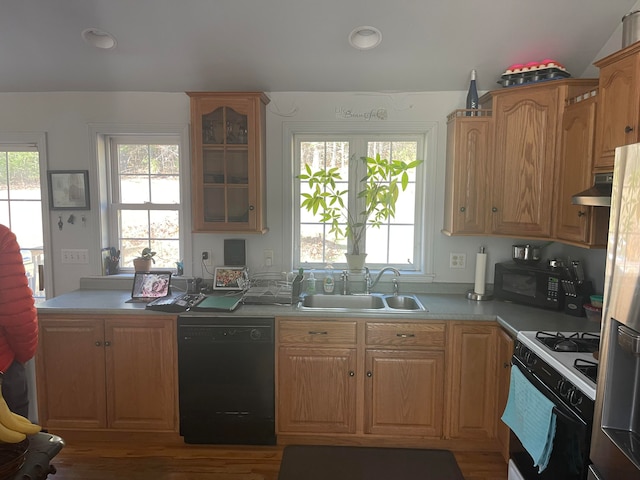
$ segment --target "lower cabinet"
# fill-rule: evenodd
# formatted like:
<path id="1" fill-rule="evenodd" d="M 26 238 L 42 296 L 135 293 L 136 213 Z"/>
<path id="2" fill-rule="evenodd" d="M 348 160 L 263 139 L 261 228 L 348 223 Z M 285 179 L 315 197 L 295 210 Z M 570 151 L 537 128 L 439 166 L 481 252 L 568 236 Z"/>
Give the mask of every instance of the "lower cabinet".
<path id="1" fill-rule="evenodd" d="M 443 438 L 447 323 L 440 321 L 383 321 L 367 319 L 304 320 L 291 318 L 278 318 L 277 385 L 277 433 L 284 442 L 304 440 L 306 434 L 308 441 L 343 441 L 367 444 L 420 444 L 438 441 Z"/>
<path id="2" fill-rule="evenodd" d="M 511 360 L 514 349 L 514 342 L 511 336 L 500 327 L 498 330 L 498 363 L 497 367 L 498 373 L 498 388 L 497 392 L 498 398 L 497 404 L 498 410 L 497 437 L 503 457 L 507 463 L 509 459 L 509 448 L 510 430 L 508 426 L 500 420 L 508 399 L 510 383 L 511 365 Z"/>
<path id="3" fill-rule="evenodd" d="M 493 322 L 484 325 L 480 322 L 468 322 L 466 323 L 453 323 L 449 325 L 450 342 L 448 348 L 449 375 L 448 398 L 447 404 L 449 409 L 447 417 L 449 419 L 446 437 L 451 439 L 488 440 L 496 439 L 498 417 L 497 412 L 497 325 Z"/>
<path id="4" fill-rule="evenodd" d="M 177 431 L 176 350 L 175 318 L 164 316 L 110 316 L 102 318 L 90 318 L 86 316 L 39 314 L 40 336 L 36 364 L 39 422 L 46 428 L 84 430 L 109 429 L 124 431 Z"/>

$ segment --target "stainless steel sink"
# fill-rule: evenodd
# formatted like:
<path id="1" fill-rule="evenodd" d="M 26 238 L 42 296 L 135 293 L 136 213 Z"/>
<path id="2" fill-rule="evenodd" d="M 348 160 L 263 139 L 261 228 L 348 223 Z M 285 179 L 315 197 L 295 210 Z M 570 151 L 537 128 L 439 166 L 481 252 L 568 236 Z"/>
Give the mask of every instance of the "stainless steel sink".
<path id="1" fill-rule="evenodd" d="M 362 312 L 372 311 L 377 312 L 407 312 L 426 311 L 426 309 L 415 295 L 408 295 L 372 294 L 337 295 L 333 295 L 311 294 L 313 295 L 305 295 L 298 304 L 298 309 L 304 311 L 329 311 Z"/>

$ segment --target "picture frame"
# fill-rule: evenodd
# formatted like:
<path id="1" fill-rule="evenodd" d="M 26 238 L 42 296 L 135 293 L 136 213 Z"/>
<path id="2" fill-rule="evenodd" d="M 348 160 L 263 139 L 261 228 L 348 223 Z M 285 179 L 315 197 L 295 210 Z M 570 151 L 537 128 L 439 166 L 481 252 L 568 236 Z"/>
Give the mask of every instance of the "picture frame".
<path id="1" fill-rule="evenodd" d="M 247 276 L 246 267 L 242 266 L 223 266 L 221 267 L 215 267 L 213 287 L 214 290 L 220 290 L 239 291 L 244 289 L 247 285 Z"/>
<path id="2" fill-rule="evenodd" d="M 50 170 L 47 172 L 48 180 L 50 210 L 90 210 L 89 189 L 89 181 L 88 170 Z"/>

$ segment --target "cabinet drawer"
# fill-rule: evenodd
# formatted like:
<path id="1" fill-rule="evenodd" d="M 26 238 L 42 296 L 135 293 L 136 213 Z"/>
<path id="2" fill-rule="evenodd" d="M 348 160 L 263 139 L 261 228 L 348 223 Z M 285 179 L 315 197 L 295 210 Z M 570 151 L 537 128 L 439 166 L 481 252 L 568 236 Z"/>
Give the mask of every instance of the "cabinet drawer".
<path id="1" fill-rule="evenodd" d="M 343 322 L 284 320 L 279 322 L 279 328 L 278 339 L 280 343 L 301 343 L 324 344 L 356 344 L 356 322 Z"/>
<path id="2" fill-rule="evenodd" d="M 419 323 L 397 322 L 388 323 L 378 322 L 367 322 L 366 329 L 366 345 L 403 346 L 444 347 L 445 343 L 445 323 Z"/>

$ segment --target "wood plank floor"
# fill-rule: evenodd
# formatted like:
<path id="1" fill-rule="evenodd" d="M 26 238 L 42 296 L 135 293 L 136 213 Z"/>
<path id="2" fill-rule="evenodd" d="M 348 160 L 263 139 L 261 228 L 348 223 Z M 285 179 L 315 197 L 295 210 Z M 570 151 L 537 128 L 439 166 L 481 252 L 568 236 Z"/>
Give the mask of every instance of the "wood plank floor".
<path id="1" fill-rule="evenodd" d="M 114 479 L 145 480 L 277 480 L 283 447 L 273 447 L 190 445 L 161 444 L 140 446 L 134 442 L 125 443 L 121 442 L 66 442 L 66 446 L 52 461 L 58 472 L 48 478 L 52 480 L 109 480 Z M 455 453 L 456 458 L 466 480 L 507 480 L 507 466 L 499 453 Z"/>

